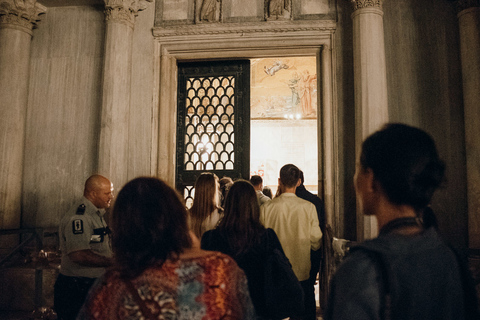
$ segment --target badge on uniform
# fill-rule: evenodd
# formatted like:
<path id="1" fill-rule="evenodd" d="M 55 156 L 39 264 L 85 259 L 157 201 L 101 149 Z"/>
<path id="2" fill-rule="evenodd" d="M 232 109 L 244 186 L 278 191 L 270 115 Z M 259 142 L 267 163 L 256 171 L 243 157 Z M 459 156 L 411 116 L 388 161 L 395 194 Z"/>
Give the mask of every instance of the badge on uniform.
<path id="1" fill-rule="evenodd" d="M 83 221 L 80 219 L 75 219 L 77 220 L 73 220 L 72 225 L 73 234 L 83 234 L 84 230 L 83 229 Z"/>

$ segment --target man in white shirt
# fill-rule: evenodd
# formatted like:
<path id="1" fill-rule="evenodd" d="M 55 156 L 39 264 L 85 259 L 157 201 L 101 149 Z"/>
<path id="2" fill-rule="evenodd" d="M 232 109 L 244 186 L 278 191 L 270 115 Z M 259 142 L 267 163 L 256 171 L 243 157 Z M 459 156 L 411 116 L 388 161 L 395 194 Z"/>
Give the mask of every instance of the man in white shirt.
<path id="1" fill-rule="evenodd" d="M 271 200 L 268 196 L 264 195 L 262 191 L 263 189 L 263 180 L 261 176 L 257 175 L 253 175 L 250 179 L 250 183 L 253 185 L 256 192 L 258 202 L 259 206 Z"/>
<path id="2" fill-rule="evenodd" d="M 301 283 L 305 294 L 305 314 L 300 318 L 306 320 L 316 320 L 316 309 L 314 288 L 309 280 L 309 275 L 311 266 L 310 259 L 310 250 L 319 250 L 321 243 L 322 233 L 319 227 L 319 222 L 315 206 L 311 203 L 296 196 L 295 191 L 301 182 L 299 168 L 292 164 L 287 164 L 280 169 L 279 187 L 281 194 L 270 201 L 261 206 L 260 219 L 266 228 L 272 228 L 276 233 L 287 257 L 292 265 L 293 270 L 298 279 Z"/>

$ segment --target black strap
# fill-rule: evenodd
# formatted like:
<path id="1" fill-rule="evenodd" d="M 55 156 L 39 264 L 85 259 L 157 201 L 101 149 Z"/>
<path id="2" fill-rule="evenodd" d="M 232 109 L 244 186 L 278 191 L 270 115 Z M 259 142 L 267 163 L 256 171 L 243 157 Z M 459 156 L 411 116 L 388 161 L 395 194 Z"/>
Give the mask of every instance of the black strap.
<path id="1" fill-rule="evenodd" d="M 150 320 L 156 319 L 146 305 L 144 300 L 142 299 L 141 298 L 137 290 L 134 286 L 133 284 L 130 280 L 126 280 L 125 283 L 133 298 L 139 307 L 141 311 L 141 313 L 148 319 L 152 319 Z"/>

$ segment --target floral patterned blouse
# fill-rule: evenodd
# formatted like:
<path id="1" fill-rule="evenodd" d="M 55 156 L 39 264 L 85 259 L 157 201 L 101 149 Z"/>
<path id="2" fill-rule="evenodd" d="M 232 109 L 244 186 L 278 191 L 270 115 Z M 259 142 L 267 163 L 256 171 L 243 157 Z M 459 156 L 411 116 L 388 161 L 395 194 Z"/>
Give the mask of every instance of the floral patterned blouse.
<path id="1" fill-rule="evenodd" d="M 218 252 L 212 252 L 207 255 L 199 257 L 182 259 L 175 261 L 167 260 L 162 266 L 149 268 L 131 282 L 138 291 L 139 295 L 156 319 L 180 320 L 185 319 L 255 319 L 254 309 L 248 291 L 247 281 L 244 273 L 230 257 Z M 101 278 L 97 282 L 91 290 L 83 308 L 77 319 L 147 319 L 147 315 L 142 314 L 141 309 L 127 287 L 124 280 L 120 278 L 118 271 L 110 270 Z"/>

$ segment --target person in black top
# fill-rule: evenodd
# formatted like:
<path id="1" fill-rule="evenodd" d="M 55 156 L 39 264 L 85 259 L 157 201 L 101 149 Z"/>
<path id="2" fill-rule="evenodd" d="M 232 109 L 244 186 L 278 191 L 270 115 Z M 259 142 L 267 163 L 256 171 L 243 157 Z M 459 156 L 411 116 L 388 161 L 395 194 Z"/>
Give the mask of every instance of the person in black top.
<path id="1" fill-rule="evenodd" d="M 325 219 L 325 213 L 324 204 L 322 200 L 317 196 L 306 189 L 304 183 L 304 173 L 300 169 L 300 176 L 301 184 L 296 188 L 295 193 L 298 197 L 308 201 L 315 205 L 316 211 L 318 216 L 319 226 L 321 230 L 323 235 L 326 235 L 325 226 L 326 226 Z M 315 284 L 317 277 L 318 272 L 319 274 L 323 253 L 324 243 L 322 243 L 322 247 L 318 250 L 315 251 L 311 250 L 311 265 L 309 281 L 310 282 L 312 289 Z M 313 291 L 306 295 L 306 299 L 310 299 L 310 304 L 315 304 L 315 296 Z M 326 237 L 322 237 L 322 241 L 326 239 Z"/>
<path id="2" fill-rule="evenodd" d="M 268 253 L 267 250 L 272 250 L 277 249 L 284 255 L 282 247 L 274 230 L 269 228 L 267 229 L 261 224 L 259 219 L 260 213 L 255 191 L 251 183 L 245 180 L 237 180 L 231 187 L 227 195 L 225 203 L 224 216 L 216 229 L 205 232 L 202 237 L 201 242 L 201 248 L 205 250 L 219 251 L 232 257 L 244 271 L 247 278 L 250 295 L 258 316 L 262 319 L 273 319 L 265 307 L 264 282 L 264 265 L 265 257 Z"/>

